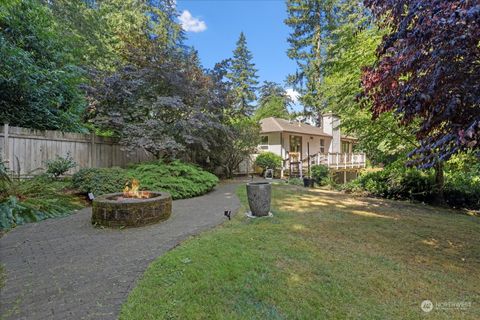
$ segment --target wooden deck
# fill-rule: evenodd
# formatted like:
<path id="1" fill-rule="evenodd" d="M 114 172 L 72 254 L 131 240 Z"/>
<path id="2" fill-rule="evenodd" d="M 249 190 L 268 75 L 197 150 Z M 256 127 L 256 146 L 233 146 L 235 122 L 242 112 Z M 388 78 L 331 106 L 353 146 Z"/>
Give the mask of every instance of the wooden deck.
<path id="1" fill-rule="evenodd" d="M 283 160 L 282 173 L 282 177 L 283 175 L 302 177 L 307 174 L 308 165 L 324 165 L 333 170 L 343 171 L 352 170 L 357 170 L 366 167 L 366 157 L 365 153 L 319 153 L 310 156 L 308 159 L 306 158 L 300 160 L 294 155 L 289 158 Z"/>
<path id="2" fill-rule="evenodd" d="M 320 154 L 320 153 L 310 157 L 310 165 L 319 165 L 321 164 L 333 169 L 363 168 L 366 166 L 366 157 L 365 153 L 334 153 Z"/>

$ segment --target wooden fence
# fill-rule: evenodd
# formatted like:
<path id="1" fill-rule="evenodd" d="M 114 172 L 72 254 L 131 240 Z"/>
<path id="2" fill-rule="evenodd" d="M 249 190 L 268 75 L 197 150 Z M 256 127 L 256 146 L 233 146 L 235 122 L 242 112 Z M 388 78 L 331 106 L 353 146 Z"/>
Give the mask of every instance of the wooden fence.
<path id="1" fill-rule="evenodd" d="M 119 145 L 116 139 L 86 134 L 74 133 L 66 133 L 58 131 L 47 131 L 34 130 L 18 127 L 12 127 L 8 125 L 3 125 L 3 129 L 0 133 L 0 144 L 1 152 L 0 154 L 8 169 L 23 176 L 28 176 L 39 173 L 43 171 L 47 160 L 55 159 L 57 155 L 61 156 L 65 156 L 69 153 L 78 166 L 67 173 L 72 174 L 81 168 L 90 167 L 105 167 L 118 166 L 123 167 L 131 163 L 136 163 L 151 160 L 152 158 L 145 150 L 139 149 L 132 153 L 125 152 L 120 144 Z"/>

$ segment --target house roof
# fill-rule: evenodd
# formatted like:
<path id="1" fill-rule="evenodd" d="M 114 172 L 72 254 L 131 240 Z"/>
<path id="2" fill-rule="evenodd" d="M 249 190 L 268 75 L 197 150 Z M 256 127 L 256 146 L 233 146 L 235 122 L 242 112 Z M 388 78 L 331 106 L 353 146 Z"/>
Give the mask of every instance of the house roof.
<path id="1" fill-rule="evenodd" d="M 341 139 L 344 140 L 356 141 L 359 139 L 353 136 L 345 135 L 341 135 Z"/>
<path id="2" fill-rule="evenodd" d="M 261 128 L 261 133 L 282 132 L 286 132 L 297 133 L 301 134 L 322 136 L 329 137 L 333 137 L 325 132 L 323 132 L 322 128 L 317 127 L 307 124 L 295 121 L 291 121 L 279 118 L 271 117 L 260 120 Z"/>

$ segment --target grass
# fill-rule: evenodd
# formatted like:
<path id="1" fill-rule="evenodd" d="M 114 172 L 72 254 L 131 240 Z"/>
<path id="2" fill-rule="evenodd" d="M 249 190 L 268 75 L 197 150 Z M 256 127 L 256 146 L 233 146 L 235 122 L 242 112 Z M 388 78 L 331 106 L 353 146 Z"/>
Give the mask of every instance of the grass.
<path id="1" fill-rule="evenodd" d="M 274 217 L 250 220 L 243 215 L 244 209 L 231 221 L 213 230 L 191 239 L 152 263 L 122 308 L 120 319 L 375 319 L 480 319 L 480 278 L 478 274 L 480 263 L 480 221 L 478 217 L 462 215 L 455 211 L 384 199 L 356 198 L 337 192 L 317 189 L 309 190 L 293 186 L 275 186 L 273 192 L 273 207 Z M 433 304 L 467 302 L 467 308 L 435 309 L 427 314 L 420 309 L 420 303 L 428 298 Z M 245 206 L 245 191 L 243 187 L 237 191 Z"/>

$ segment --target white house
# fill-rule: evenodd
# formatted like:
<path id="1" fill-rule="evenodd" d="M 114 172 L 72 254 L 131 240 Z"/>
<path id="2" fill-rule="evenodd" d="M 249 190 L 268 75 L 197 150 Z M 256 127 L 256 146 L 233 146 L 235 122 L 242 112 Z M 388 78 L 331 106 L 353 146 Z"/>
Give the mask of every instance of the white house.
<path id="1" fill-rule="evenodd" d="M 270 117 L 261 120 L 261 143 L 258 147 L 258 153 L 269 151 L 281 156 L 283 160 L 282 167 L 280 171 L 281 177 L 288 176 L 296 176 L 301 177 L 307 174 L 309 166 L 317 164 L 322 164 L 327 166 L 337 175 L 337 180 L 345 182 L 355 177 L 360 168 L 364 168 L 366 159 L 364 153 L 353 153 L 353 147 L 357 139 L 341 134 L 340 123 L 339 117 L 329 113 L 319 117 L 317 121 L 316 126 L 302 122 Z"/>

